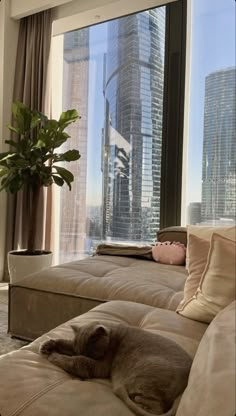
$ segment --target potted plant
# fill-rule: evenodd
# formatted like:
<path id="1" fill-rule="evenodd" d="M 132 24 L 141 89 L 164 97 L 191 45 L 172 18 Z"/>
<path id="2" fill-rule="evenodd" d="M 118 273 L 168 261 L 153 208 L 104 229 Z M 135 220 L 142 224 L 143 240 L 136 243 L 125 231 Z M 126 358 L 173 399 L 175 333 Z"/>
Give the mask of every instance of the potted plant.
<path id="1" fill-rule="evenodd" d="M 18 140 L 6 140 L 5 143 L 11 146 L 11 150 L 4 153 L 0 153 L 0 191 L 5 190 L 11 194 L 15 194 L 22 189 L 27 187 L 29 191 L 27 193 L 29 200 L 30 214 L 28 232 L 28 243 L 24 250 L 15 251 L 8 253 L 8 261 L 10 277 L 11 282 L 46 267 L 51 266 L 51 261 L 52 253 L 44 250 L 40 250 L 35 247 L 37 215 L 40 191 L 42 187 L 49 187 L 54 183 L 59 186 L 67 185 L 71 190 L 71 184 L 74 179 L 73 174 L 68 170 L 61 166 L 61 162 L 69 162 L 78 160 L 81 157 L 79 151 L 74 149 L 64 152 L 59 152 L 58 148 L 70 138 L 69 134 L 65 130 L 68 126 L 79 118 L 78 112 L 73 109 L 62 113 L 58 121 L 53 119 L 49 119 L 43 114 L 37 111 L 32 110 L 27 106 L 20 102 L 14 102 L 12 106 L 12 110 L 14 122 L 14 126 L 8 125 L 9 130 L 13 132 L 17 136 Z M 45 265 L 40 265 L 43 260 Z M 26 270 L 23 269 L 24 265 L 26 265 Z"/>

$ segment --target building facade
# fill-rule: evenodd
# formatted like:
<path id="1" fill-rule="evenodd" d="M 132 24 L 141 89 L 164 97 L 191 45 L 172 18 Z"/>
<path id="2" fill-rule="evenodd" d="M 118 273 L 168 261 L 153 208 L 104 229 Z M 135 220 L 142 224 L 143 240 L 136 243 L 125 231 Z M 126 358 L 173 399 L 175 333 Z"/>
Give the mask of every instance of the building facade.
<path id="1" fill-rule="evenodd" d="M 236 71 L 235 67 L 231 67 L 211 73 L 206 77 L 205 88 L 204 127 L 203 146 L 202 183 L 202 193 L 201 218 L 202 222 L 217 221 L 235 220 L 236 208 L 236 100 L 235 89 Z"/>

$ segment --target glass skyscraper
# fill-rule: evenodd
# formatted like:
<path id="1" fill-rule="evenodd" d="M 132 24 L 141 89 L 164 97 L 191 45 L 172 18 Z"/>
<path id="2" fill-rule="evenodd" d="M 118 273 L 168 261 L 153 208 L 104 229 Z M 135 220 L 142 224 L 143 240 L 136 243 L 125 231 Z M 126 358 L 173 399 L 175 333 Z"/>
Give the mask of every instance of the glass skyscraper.
<path id="1" fill-rule="evenodd" d="M 105 123 L 103 137 L 103 238 L 115 240 L 146 241 L 154 241 L 160 222 L 160 189 L 161 167 L 162 126 L 164 73 L 165 23 L 165 7 L 155 9 L 113 21 L 108 23 L 107 52 L 104 58 L 104 75 Z"/>
<path id="2" fill-rule="evenodd" d="M 235 220 L 236 208 L 236 98 L 235 94 L 236 80 L 236 71 L 235 67 L 231 67 L 211 73 L 206 77 L 205 88 L 204 127 L 203 146 L 202 183 L 202 193 L 201 218 L 202 222 L 225 220 Z"/>

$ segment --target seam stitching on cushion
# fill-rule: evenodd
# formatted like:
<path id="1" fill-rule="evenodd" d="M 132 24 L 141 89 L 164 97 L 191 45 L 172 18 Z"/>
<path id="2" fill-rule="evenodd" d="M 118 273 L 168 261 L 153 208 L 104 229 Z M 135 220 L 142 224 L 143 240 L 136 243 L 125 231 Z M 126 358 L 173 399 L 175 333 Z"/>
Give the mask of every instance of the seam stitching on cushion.
<path id="1" fill-rule="evenodd" d="M 41 390 L 41 391 L 34 395 L 24 403 L 18 409 L 13 412 L 10 416 L 16 416 L 20 414 L 23 410 L 36 400 L 60 384 L 64 383 L 65 380 L 68 380 L 68 377 L 63 377 L 63 378 Z"/>
<path id="2" fill-rule="evenodd" d="M 153 312 L 153 310 L 151 311 L 143 317 L 141 321 L 139 321 L 141 322 L 136 325 L 141 328 L 142 328 L 142 327 L 144 320 L 148 319 L 146 318 L 149 317 Z"/>

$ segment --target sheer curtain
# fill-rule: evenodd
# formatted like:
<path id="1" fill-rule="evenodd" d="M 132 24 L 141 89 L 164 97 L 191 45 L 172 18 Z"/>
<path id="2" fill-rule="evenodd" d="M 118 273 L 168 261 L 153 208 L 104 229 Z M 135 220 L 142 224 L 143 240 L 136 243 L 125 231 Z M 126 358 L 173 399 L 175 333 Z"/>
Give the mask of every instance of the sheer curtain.
<path id="1" fill-rule="evenodd" d="M 51 9 L 22 19 L 20 23 L 16 63 L 15 77 L 13 97 L 13 101 L 20 101 L 31 107 L 50 116 L 50 82 L 49 71 L 51 36 L 52 26 Z M 11 250 L 26 247 L 28 225 L 29 213 L 29 208 L 26 203 L 28 189 L 18 192 L 16 196 L 9 195 L 8 202 L 7 234 L 6 239 L 6 253 Z M 51 213 L 51 188 L 47 193 L 42 189 L 37 219 L 37 248 L 50 248 L 50 221 L 47 221 L 48 225 L 47 231 L 45 231 L 46 219 L 46 212 Z M 8 281 L 7 263 L 6 261 L 4 279 Z"/>

